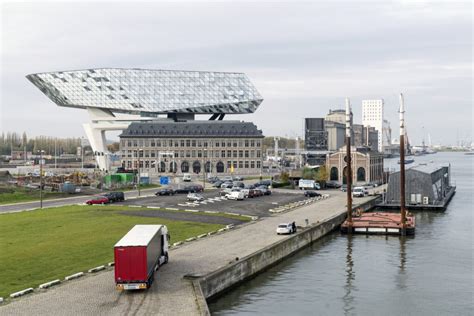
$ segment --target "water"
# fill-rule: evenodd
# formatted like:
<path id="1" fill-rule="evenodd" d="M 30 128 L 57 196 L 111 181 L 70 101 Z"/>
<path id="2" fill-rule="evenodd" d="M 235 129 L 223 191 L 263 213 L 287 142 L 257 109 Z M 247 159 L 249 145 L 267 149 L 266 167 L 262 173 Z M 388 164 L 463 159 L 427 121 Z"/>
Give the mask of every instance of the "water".
<path id="1" fill-rule="evenodd" d="M 420 315 L 473 315 L 473 221 L 472 208 L 474 186 L 473 179 L 474 156 L 468 156 L 461 153 L 440 153 L 416 158 L 416 162 L 451 162 L 453 180 L 457 186 L 457 192 L 445 213 L 416 212 L 417 229 L 415 237 L 375 236 L 347 236 L 334 232 L 280 264 L 235 289 L 209 304 L 212 315 Z M 391 159 L 386 165 L 396 165 L 396 159 Z"/>

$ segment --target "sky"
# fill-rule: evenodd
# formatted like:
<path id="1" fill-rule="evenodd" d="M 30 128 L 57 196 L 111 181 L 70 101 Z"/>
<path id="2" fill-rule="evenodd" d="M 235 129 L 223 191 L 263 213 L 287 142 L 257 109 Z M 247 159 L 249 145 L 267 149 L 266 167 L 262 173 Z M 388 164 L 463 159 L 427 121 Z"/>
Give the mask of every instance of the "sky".
<path id="1" fill-rule="evenodd" d="M 410 139 L 416 144 L 430 136 L 433 144 L 455 144 L 461 140 L 471 142 L 473 135 L 472 79 L 472 5 L 470 1 L 335 1 L 306 2 L 254 1 L 157 2 L 67 1 L 32 2 L 1 1 L 0 131 L 64 137 L 85 135 L 81 125 L 89 120 L 85 110 L 58 107 L 26 79 L 24 75 L 40 72 L 107 67 L 196 70 L 245 72 L 265 100 L 254 114 L 229 116 L 225 118 L 252 121 L 268 136 L 302 137 L 304 117 L 324 117 L 330 109 L 343 108 L 345 96 L 351 99 L 355 123 L 361 123 L 361 104 L 363 99 L 385 99 L 385 117 L 392 125 L 392 138 L 398 137 L 398 94 L 402 91 L 405 97 L 407 127 Z M 117 134 L 107 134 L 113 139 Z"/>

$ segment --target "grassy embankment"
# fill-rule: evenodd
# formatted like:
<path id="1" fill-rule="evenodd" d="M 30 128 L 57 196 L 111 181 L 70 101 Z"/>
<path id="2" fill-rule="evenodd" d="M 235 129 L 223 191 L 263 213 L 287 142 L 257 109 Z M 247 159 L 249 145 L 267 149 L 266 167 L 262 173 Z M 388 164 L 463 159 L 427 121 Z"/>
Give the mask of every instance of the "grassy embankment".
<path id="1" fill-rule="evenodd" d="M 38 189 L 15 188 L 10 188 L 6 189 L 2 188 L 0 191 L 0 205 L 17 203 L 35 201 L 39 201 L 40 197 L 40 193 Z M 43 191 L 43 200 L 49 199 L 69 197 L 74 196 L 68 193 L 52 192 L 47 192 Z"/>
<path id="2" fill-rule="evenodd" d="M 40 284 L 57 278 L 62 279 L 67 275 L 85 270 L 113 261 L 113 245 L 129 230 L 136 224 L 167 224 L 171 237 L 171 243 L 221 228 L 224 225 L 168 220 L 160 218 L 132 216 L 119 214 L 123 210 L 131 211 L 144 209 L 113 205 L 111 206 L 67 206 L 27 212 L 4 214 L 0 215 L 0 297 L 8 297 L 10 293 L 30 287 L 36 287 Z M 232 216 L 226 216 L 240 219 L 245 221 L 247 218 Z"/>

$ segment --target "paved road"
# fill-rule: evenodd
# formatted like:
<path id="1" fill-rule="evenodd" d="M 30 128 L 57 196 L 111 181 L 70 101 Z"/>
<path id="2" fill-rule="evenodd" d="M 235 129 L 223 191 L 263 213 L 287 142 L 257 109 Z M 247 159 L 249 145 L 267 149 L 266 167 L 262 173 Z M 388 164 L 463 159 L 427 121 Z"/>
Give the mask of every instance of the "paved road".
<path id="1" fill-rule="evenodd" d="M 296 221 L 298 225 L 304 225 L 304 219 L 309 219 L 310 223 L 315 223 L 344 212 L 345 194 L 341 192 L 335 192 L 332 197 L 289 212 L 269 217 L 263 219 L 227 232 L 202 239 L 172 250 L 170 254 L 170 262 L 159 270 L 155 276 L 155 282 L 149 290 L 141 292 L 118 292 L 114 290 L 113 271 L 109 271 L 67 283 L 44 292 L 30 295 L 19 299 L 0 308 L 0 315 L 118 315 L 198 315 L 198 309 L 193 289 L 189 281 L 182 279 L 184 275 L 192 273 L 197 274 L 207 274 L 229 263 L 237 257 L 243 257 L 250 254 L 283 238 L 289 237 L 274 234 L 275 227 L 282 222 Z M 369 198 L 355 199 L 355 204 L 366 202 Z"/>
<path id="2" fill-rule="evenodd" d="M 126 211 L 120 212 L 120 214 L 132 216 L 155 217 L 172 220 L 194 222 L 227 225 L 231 224 L 238 225 L 245 222 L 237 219 L 219 216 L 212 216 L 204 213 L 178 212 L 158 210 L 148 210 L 140 210 Z"/>
<path id="3" fill-rule="evenodd" d="M 91 198 L 91 196 L 78 196 L 76 197 L 46 200 L 43 201 L 43 208 L 50 207 L 77 204 L 83 203 Z M 31 202 L 20 203 L 14 204 L 4 205 L 0 205 L 0 213 L 17 212 L 39 208 L 40 206 L 40 201 L 33 201 Z M 145 189 L 141 190 L 141 196 L 146 195 L 153 194 L 157 191 L 157 187 L 152 189 Z M 138 195 L 137 191 L 129 191 L 124 193 L 126 198 L 139 196 Z"/>

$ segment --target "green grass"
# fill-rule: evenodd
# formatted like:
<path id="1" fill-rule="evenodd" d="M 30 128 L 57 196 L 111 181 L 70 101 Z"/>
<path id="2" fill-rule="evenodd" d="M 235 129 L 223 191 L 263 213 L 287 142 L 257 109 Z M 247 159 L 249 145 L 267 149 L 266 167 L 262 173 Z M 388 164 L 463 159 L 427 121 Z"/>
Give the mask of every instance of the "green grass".
<path id="1" fill-rule="evenodd" d="M 122 210 L 143 210 L 139 208 L 131 208 L 123 206 L 79 206 L 75 205 L 25 212 L 0 215 L 0 297 L 5 297 L 14 292 L 30 287 L 36 287 L 40 284 L 57 278 L 62 279 L 67 275 L 78 272 L 113 261 L 113 245 L 136 224 L 162 224 L 167 225 L 171 236 L 171 243 L 221 228 L 224 225 L 167 220 L 161 218 L 143 217 L 124 215 L 118 214 Z"/>
<path id="2" fill-rule="evenodd" d="M 0 205 L 16 203 L 35 201 L 39 201 L 40 197 L 40 193 L 39 190 L 32 190 L 19 188 L 15 188 L 8 192 L 4 192 L 0 193 Z M 54 192 L 47 192 L 43 191 L 43 200 L 58 198 L 71 197 L 71 194 L 66 193 Z"/>
<path id="3" fill-rule="evenodd" d="M 248 176 L 250 177 L 243 176 L 245 182 L 245 180 L 260 180 L 260 176 Z M 266 180 L 271 179 L 271 176 L 262 176 L 262 180 Z"/>

